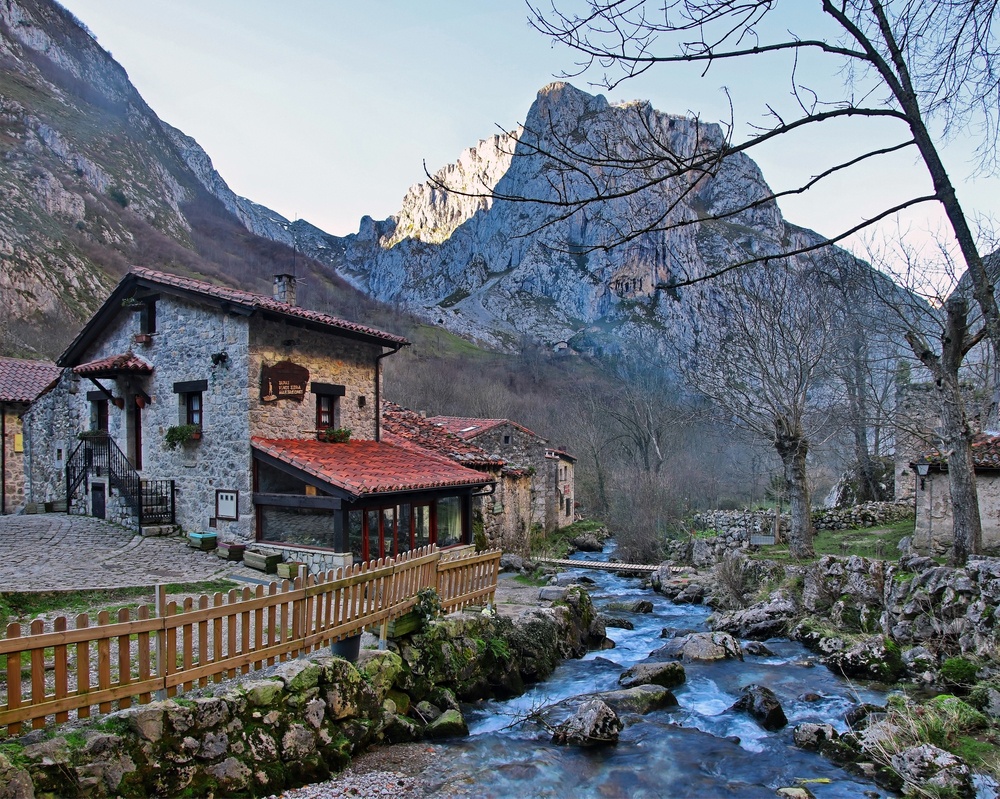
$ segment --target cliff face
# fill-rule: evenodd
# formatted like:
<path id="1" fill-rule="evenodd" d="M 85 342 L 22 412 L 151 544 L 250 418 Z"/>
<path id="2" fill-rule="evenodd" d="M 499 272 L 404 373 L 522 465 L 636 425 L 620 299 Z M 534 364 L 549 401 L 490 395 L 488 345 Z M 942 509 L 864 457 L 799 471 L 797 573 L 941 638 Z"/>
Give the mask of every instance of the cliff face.
<path id="1" fill-rule="evenodd" d="M 409 189 L 398 215 L 380 224 L 364 219 L 359 234 L 343 241 L 344 257 L 328 261 L 358 287 L 380 300 L 401 304 L 459 333 L 507 348 L 525 334 L 553 344 L 563 340 L 582 350 L 617 349 L 623 340 L 676 335 L 678 317 L 689 313 L 682 289 L 668 294 L 654 287 L 760 253 L 778 253 L 791 243 L 819 241 L 818 235 L 787 225 L 773 201 L 714 221 L 710 217 L 731 213 L 770 192 L 757 165 L 745 155 L 731 158 L 715 173 L 681 171 L 662 161 L 638 170 L 609 165 L 608 156 L 635 164 L 650 158 L 650 140 L 664 142 L 683 158 L 692 158 L 723 140 L 719 127 L 655 111 L 647 102 L 616 105 L 559 82 L 541 90 L 521 130 L 481 142 L 435 176 L 439 183 L 473 194 L 495 189 L 495 200 L 446 193 L 429 181 Z M 557 203 L 561 189 L 583 193 L 613 186 L 618 198 L 569 213 Z M 570 150 L 582 168 L 566 171 L 552 154 Z M 621 239 L 624 231 L 631 240 L 611 250 L 605 247 Z M 647 182 L 654 184 L 643 192 L 630 192 Z"/>

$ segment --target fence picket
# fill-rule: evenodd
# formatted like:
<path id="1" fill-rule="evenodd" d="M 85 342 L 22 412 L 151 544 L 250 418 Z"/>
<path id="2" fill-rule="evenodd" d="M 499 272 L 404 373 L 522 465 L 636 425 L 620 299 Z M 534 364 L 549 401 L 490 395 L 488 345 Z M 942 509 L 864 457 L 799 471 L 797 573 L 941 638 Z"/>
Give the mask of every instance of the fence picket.
<path id="1" fill-rule="evenodd" d="M 102 713 L 151 701 L 154 692 L 167 696 L 296 656 L 373 627 L 381 626 L 411 610 L 422 587 L 437 587 L 446 612 L 494 598 L 500 553 L 494 552 L 445 559 L 434 546 L 406 552 L 397 559 L 383 558 L 314 575 L 304 574 L 293 581 L 241 589 L 198 598 L 167 602 L 164 586 L 157 586 L 156 614 L 143 604 L 134 614 L 122 607 L 113 622 L 107 610 L 100 612 L 93 627 L 87 614 L 77 615 L 73 630 L 65 617 L 56 618 L 49 633 L 40 619 L 32 622 L 26 635 L 19 624 L 8 624 L 5 639 L 0 639 L 0 655 L 6 655 L 7 696 L 0 708 L 0 729 L 18 735 L 25 720 L 34 728 L 44 727 L 47 716 L 63 723 L 74 710 L 78 718 L 89 718 L 94 703 Z M 96 686 L 91 686 L 91 655 L 96 646 Z M 26 688 L 21 671 L 30 666 L 30 685 Z M 45 686 L 45 673 L 53 671 L 51 690 Z M 155 667 L 151 649 L 151 640 L 155 640 Z M 69 659 L 72 646 L 76 664 Z"/>

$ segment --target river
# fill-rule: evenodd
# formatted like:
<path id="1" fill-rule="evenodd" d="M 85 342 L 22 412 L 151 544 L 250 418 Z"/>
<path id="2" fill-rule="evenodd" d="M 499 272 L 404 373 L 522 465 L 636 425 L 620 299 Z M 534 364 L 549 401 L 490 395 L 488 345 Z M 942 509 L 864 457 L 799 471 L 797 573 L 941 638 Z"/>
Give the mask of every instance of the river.
<path id="1" fill-rule="evenodd" d="M 780 638 L 765 642 L 774 655 L 706 664 L 688 664 L 685 684 L 673 690 L 680 706 L 629 718 L 617 745 L 594 749 L 554 746 L 547 731 L 533 722 L 517 723 L 532 710 L 573 696 L 618 688 L 618 675 L 662 645 L 661 631 L 704 631 L 710 611 L 702 606 L 678 605 L 641 586 L 641 581 L 592 570 L 578 570 L 595 581 L 590 594 L 599 610 L 610 602 L 627 602 L 639 598 L 653 601 L 651 614 L 622 614 L 635 624 L 635 630 L 607 629 L 616 647 L 563 663 L 550 678 L 514 700 L 486 702 L 466 708 L 471 737 L 434 746 L 433 767 L 421 776 L 434 785 L 433 796 L 520 799 L 551 797 L 638 799 L 655 797 L 711 799 L 715 797 L 774 798 L 777 788 L 803 785 L 818 799 L 848 799 L 890 795 L 872 783 L 853 777 L 817 754 L 800 750 L 792 744 L 792 727 L 803 722 L 825 722 L 844 732 L 844 713 L 858 701 L 884 703 L 885 693 L 847 682 L 816 662 L 814 655 L 797 643 Z M 728 710 L 738 697 L 740 688 L 752 682 L 768 686 L 778 695 L 789 721 L 787 728 L 766 733 L 748 715 Z M 981 785 L 978 799 L 996 797 L 994 789 Z M 819 700 L 804 701 L 806 694 L 819 694 Z"/>

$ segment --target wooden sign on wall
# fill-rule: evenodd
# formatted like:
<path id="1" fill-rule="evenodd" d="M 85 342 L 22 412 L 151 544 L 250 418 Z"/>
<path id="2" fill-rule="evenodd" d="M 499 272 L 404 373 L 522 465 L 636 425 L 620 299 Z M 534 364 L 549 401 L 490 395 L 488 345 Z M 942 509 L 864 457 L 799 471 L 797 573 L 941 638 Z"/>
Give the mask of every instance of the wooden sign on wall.
<path id="1" fill-rule="evenodd" d="M 265 402 L 274 401 L 280 399 L 292 399 L 301 402 L 304 398 L 309 380 L 309 370 L 290 361 L 283 361 L 270 366 L 263 365 L 261 371 L 261 390 L 260 399 Z"/>

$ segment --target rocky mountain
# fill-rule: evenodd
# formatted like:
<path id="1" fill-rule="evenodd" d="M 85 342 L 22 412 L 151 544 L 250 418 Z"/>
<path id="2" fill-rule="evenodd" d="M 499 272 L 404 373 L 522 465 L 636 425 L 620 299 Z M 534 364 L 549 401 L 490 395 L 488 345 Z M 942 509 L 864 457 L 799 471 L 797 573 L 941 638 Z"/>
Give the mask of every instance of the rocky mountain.
<path id="1" fill-rule="evenodd" d="M 427 182 L 410 188 L 397 215 L 383 222 L 363 218 L 359 232 L 328 249 L 325 261 L 362 290 L 381 301 L 398 303 L 455 332 L 501 348 L 511 348 L 525 335 L 554 345 L 562 341 L 581 351 L 615 350 L 627 341 L 658 340 L 678 334 L 680 317 L 690 313 L 684 290 L 664 291 L 656 286 L 705 274 L 707 270 L 757 254 L 773 253 L 820 240 L 818 235 L 785 222 L 774 201 L 739 210 L 770 193 L 757 164 L 742 154 L 727 159 L 717 171 L 669 176 L 671 165 L 662 161 L 641 169 L 618 167 L 608 159 L 642 165 L 650 139 L 663 143 L 684 159 L 722 143 L 722 129 L 688 118 L 662 113 L 642 101 L 615 105 L 561 82 L 542 88 L 521 129 L 479 142 Z M 586 192 L 592 185 L 613 186 L 621 197 L 569 213 L 557 203 L 560 187 Z M 848 255 L 835 248 L 831 254 L 798 258 L 799 266 Z M 558 156 L 571 150 L 580 169 L 562 170 Z M 645 181 L 654 185 L 637 194 L 628 192 Z M 501 200 L 482 197 L 492 188 Z M 658 230 L 630 234 L 651 225 Z M 628 242 L 609 249 L 624 237 Z"/>
<path id="2" fill-rule="evenodd" d="M 212 167 L 210 159 L 193 140 L 162 122 L 137 93 L 126 73 L 69 12 L 50 0 L 6 0 L 0 4 L 0 278 L 0 353 L 26 356 L 58 354 L 130 264 L 136 263 L 267 290 L 276 265 L 293 263 L 287 220 L 233 194 Z M 298 269 L 313 276 L 306 289 L 317 308 L 337 295 L 351 295 L 350 302 L 357 303 L 358 295 L 326 270 L 299 257 Z M 316 232 L 310 246 L 319 249 L 321 232 Z"/>

